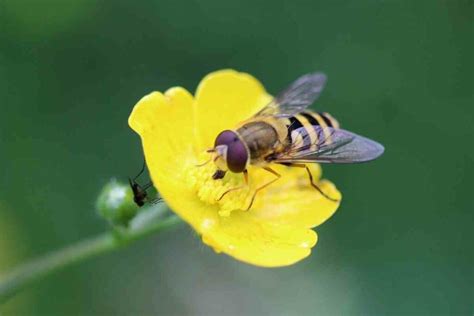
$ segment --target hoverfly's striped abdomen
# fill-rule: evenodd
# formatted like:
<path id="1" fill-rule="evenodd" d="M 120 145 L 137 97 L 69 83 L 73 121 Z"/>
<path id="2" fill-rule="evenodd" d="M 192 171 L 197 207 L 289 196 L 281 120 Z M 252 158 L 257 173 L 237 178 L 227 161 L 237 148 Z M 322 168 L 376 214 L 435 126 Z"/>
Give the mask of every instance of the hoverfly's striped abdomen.
<path id="1" fill-rule="evenodd" d="M 325 113 L 316 113 L 310 112 L 306 111 L 308 112 L 303 112 L 299 114 L 305 117 L 311 125 L 324 127 L 328 127 L 339 128 L 339 124 L 337 120 L 334 118 L 328 113 L 324 112 Z"/>
<path id="2" fill-rule="evenodd" d="M 306 111 L 287 118 L 288 138 L 288 142 L 294 147 L 300 147 L 307 150 L 316 148 L 331 142 L 328 127 L 336 129 L 339 128 L 339 122 L 328 113 L 318 113 Z"/>

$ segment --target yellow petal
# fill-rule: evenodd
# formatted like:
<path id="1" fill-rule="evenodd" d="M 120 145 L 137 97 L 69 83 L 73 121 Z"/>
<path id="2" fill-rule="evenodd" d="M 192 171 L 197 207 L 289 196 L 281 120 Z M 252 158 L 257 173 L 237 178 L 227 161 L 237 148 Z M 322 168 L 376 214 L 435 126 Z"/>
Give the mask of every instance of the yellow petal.
<path id="1" fill-rule="evenodd" d="M 172 88 L 164 94 L 154 92 L 140 100 L 135 107 L 129 119 L 129 125 L 141 136 L 145 156 L 152 180 L 171 209 L 196 229 L 206 243 L 218 251 L 226 253 L 242 261 L 261 266 L 270 267 L 290 265 L 308 256 L 317 240 L 316 233 L 309 228 L 324 222 L 336 209 L 339 204 L 324 199 L 310 184 L 304 169 L 271 166 L 283 175 L 276 183 L 259 193 L 252 209 L 248 212 L 238 210 L 230 212 L 236 205 L 246 206 L 251 195 L 250 191 L 228 193 L 229 200 L 218 202 L 212 196 L 218 196 L 230 187 L 241 183 L 240 174 L 229 175 L 224 179 L 217 181 L 210 179 L 215 168 L 210 164 L 200 168 L 195 165 L 208 157 L 201 149 L 212 146 L 215 136 L 222 130 L 233 127 L 263 107 L 270 99 L 259 82 L 249 75 L 229 70 L 212 73 L 202 81 L 198 89 L 196 100 L 183 88 Z M 256 188 L 275 176 L 253 166 L 250 171 L 251 188 Z M 323 181 L 318 184 L 330 196 L 340 199 L 340 194 L 331 182 Z M 316 181 L 320 176 L 319 165 L 313 165 L 313 174 Z"/>
<path id="2" fill-rule="evenodd" d="M 214 248 L 215 252 L 223 252 L 239 260 L 255 265 L 265 267 L 279 267 L 293 264 L 305 258 L 311 253 L 311 248 L 317 243 L 317 236 L 314 230 L 280 225 L 273 225 L 272 223 L 257 220 L 252 216 L 247 213 L 234 213 L 229 217 L 220 217 L 220 223 L 203 235 L 203 242 Z"/>
<path id="3" fill-rule="evenodd" d="M 253 207 L 249 212 L 258 219 L 267 221 L 276 224 L 292 225 L 296 227 L 303 227 L 308 228 L 320 225 L 332 216 L 339 206 L 340 202 L 335 202 L 328 199 L 311 186 L 309 178 L 305 169 L 293 167 L 275 166 L 271 168 L 279 172 L 283 176 L 279 180 L 258 194 Z M 342 197 L 341 194 L 331 182 L 327 180 L 319 181 L 320 173 L 320 165 L 310 165 L 311 170 L 315 181 L 320 189 L 327 195 L 332 198 L 340 201 Z"/>
<path id="4" fill-rule="evenodd" d="M 267 104 L 271 99 L 260 82 L 252 76 L 246 73 L 240 73 L 233 70 L 221 70 L 209 74 L 201 81 L 197 89 L 195 97 L 196 101 L 196 117 L 199 145 L 201 149 L 211 148 L 217 135 L 222 131 L 228 129 L 234 129 L 237 124 L 249 118 L 256 113 Z"/>
<path id="5" fill-rule="evenodd" d="M 129 118 L 129 125 L 141 136 L 146 161 L 153 183 L 169 206 L 184 219 L 194 226 L 199 227 L 200 223 L 206 219 L 205 215 L 198 210 L 203 208 L 201 203 L 188 183 L 186 165 L 191 164 L 190 160 L 194 158 L 193 141 L 194 137 L 193 98 L 184 88 L 173 88 L 164 93 L 154 92 L 141 99 L 135 106 Z"/>

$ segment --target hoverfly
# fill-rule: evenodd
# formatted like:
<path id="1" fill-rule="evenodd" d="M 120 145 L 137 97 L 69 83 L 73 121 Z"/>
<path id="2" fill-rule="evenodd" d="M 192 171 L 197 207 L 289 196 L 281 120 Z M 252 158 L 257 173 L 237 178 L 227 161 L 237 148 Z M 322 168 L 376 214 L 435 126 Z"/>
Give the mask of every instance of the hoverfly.
<path id="1" fill-rule="evenodd" d="M 136 206 L 142 207 L 148 200 L 148 195 L 147 190 L 154 185 L 151 181 L 147 184 L 143 186 L 139 185 L 136 180 L 142 175 L 145 169 L 146 163 L 144 162 L 141 170 L 133 179 L 129 178 L 129 184 L 132 190 L 134 198 L 134 202 L 138 205 Z M 156 198 L 150 201 L 154 204 L 157 203 L 162 199 L 158 198 Z"/>
<path id="2" fill-rule="evenodd" d="M 316 113 L 306 109 L 318 98 L 326 83 L 326 76 L 322 73 L 317 72 L 303 75 L 275 97 L 270 103 L 252 117 L 241 123 L 233 130 L 223 130 L 215 139 L 214 148 L 208 150 L 217 168 L 213 176 L 215 180 L 222 179 L 227 171 L 235 173 L 243 173 L 245 185 L 229 189 L 220 196 L 219 201 L 228 193 L 248 186 L 248 174 L 247 167 L 251 165 L 260 167 L 274 175 L 274 179 L 256 188 L 254 192 L 247 210 L 251 208 L 258 192 L 267 187 L 279 179 L 281 175 L 270 167 L 271 164 L 280 164 L 292 167 L 305 168 L 312 186 L 329 200 L 337 201 L 326 194 L 314 183 L 312 173 L 306 164 L 315 163 L 358 163 L 374 160 L 384 153 L 384 147 L 380 144 L 367 138 L 339 128 L 339 123 L 329 113 Z"/>

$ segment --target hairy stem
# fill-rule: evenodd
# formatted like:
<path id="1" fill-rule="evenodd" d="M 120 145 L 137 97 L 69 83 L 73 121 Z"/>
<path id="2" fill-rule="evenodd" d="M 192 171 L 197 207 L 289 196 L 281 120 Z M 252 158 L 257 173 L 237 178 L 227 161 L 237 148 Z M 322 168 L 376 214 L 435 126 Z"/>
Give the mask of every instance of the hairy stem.
<path id="1" fill-rule="evenodd" d="M 63 268 L 93 257 L 100 255 L 119 249 L 132 242 L 174 226 L 182 221 L 176 216 L 171 216 L 163 217 L 167 207 L 163 204 L 145 211 L 132 221 L 129 228 L 106 232 L 94 237 L 88 238 L 66 247 L 46 254 L 43 256 L 32 260 L 15 268 L 4 276 L 0 278 L 0 304 L 4 302 L 28 285 L 45 277 Z"/>

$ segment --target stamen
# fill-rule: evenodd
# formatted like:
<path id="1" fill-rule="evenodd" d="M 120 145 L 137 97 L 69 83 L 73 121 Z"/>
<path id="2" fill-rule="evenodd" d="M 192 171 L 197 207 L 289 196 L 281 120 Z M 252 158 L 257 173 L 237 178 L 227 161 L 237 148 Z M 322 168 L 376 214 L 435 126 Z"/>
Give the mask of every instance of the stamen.
<path id="1" fill-rule="evenodd" d="M 244 177 L 240 174 L 227 172 L 224 177 L 218 180 L 213 179 L 213 175 L 219 171 L 214 163 L 210 163 L 200 167 L 196 167 L 196 164 L 191 161 L 186 165 L 184 169 L 185 172 L 189 173 L 189 179 L 193 179 L 188 184 L 195 190 L 201 201 L 214 205 L 216 204 L 220 206 L 219 215 L 224 216 L 229 216 L 232 211 L 239 210 L 245 210 L 247 207 L 252 194 L 252 193 L 248 187 L 243 188 L 243 189 L 230 192 L 223 197 L 219 202 L 218 200 L 220 196 L 230 189 L 244 184 Z M 207 156 L 207 153 L 198 154 L 197 161 Z"/>

